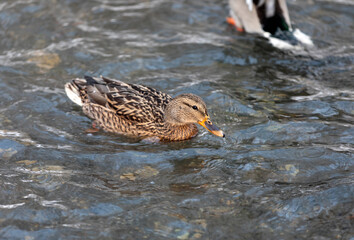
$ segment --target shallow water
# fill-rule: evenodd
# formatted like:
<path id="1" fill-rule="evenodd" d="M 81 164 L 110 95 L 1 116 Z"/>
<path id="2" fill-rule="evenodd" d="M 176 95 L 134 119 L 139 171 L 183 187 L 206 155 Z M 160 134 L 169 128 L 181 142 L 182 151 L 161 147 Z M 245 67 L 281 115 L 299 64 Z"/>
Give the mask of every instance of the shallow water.
<path id="1" fill-rule="evenodd" d="M 147 1 L 81 0 L 1 0 L 0 9 L 0 239 L 323 239 L 349 239 L 353 236 L 354 194 L 353 164 L 354 146 L 354 83 L 353 79 L 354 47 L 353 43 L 354 19 L 354 6 L 352 1 L 288 1 L 292 20 L 296 26 L 313 38 L 316 47 L 299 51 L 283 51 L 275 49 L 263 39 L 247 34 L 238 34 L 224 22 L 228 12 L 227 1 L 178 1 L 156 0 Z M 87 74 L 97 76 L 102 75 L 132 83 L 143 84 L 174 95 L 190 92 L 201 96 L 207 104 L 213 121 L 227 134 L 225 139 L 218 138 L 201 129 L 199 135 L 190 141 L 153 144 L 134 139 L 103 132 L 92 134 L 84 133 L 92 122 L 65 96 L 63 85 L 71 79 Z"/>

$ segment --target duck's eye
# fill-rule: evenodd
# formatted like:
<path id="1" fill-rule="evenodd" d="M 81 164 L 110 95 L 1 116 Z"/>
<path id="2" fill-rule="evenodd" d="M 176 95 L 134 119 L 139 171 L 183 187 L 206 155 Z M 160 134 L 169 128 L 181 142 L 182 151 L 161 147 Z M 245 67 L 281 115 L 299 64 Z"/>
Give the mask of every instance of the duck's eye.
<path id="1" fill-rule="evenodd" d="M 198 107 L 194 105 L 191 107 L 195 110 L 198 110 Z"/>

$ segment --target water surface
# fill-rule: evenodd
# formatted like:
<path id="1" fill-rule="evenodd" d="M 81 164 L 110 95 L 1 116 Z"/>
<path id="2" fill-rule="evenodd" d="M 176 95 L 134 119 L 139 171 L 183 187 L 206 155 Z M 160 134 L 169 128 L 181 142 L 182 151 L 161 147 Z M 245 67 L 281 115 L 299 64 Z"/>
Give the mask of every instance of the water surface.
<path id="1" fill-rule="evenodd" d="M 228 12 L 227 1 L 179 1 L 157 0 L 148 1 L 78 0 L 3 0 L 0 6 L 0 239 L 351 239 L 353 234 L 354 181 L 353 176 L 354 134 L 354 83 L 353 79 L 354 47 L 353 43 L 354 19 L 354 4 L 350 1 L 288 1 L 291 17 L 296 27 L 313 37 L 315 48 L 292 51 L 277 50 L 263 39 L 252 35 L 237 33 L 224 22 Z M 97 76 L 102 75 L 132 83 L 143 84 L 174 95 L 190 92 L 201 96 L 207 104 L 213 121 L 227 134 L 225 139 L 218 138 L 201 129 L 199 135 L 190 141 L 152 144 L 136 139 L 103 132 L 92 134 L 84 133 L 92 122 L 65 95 L 63 87 L 68 80 L 85 75 Z"/>

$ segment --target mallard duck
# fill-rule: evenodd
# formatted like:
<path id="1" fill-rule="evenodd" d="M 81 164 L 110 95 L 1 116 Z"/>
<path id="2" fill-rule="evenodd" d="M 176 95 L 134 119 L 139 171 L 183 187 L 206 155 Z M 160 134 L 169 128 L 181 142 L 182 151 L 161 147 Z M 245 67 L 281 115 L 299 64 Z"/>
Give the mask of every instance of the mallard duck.
<path id="1" fill-rule="evenodd" d="M 286 0 L 229 0 L 230 12 L 230 17 L 226 18 L 228 23 L 235 26 L 238 31 L 258 34 L 268 38 L 271 43 L 276 47 L 283 48 L 292 48 L 300 43 L 306 46 L 313 46 L 313 43 L 310 37 L 303 33 L 298 29 L 293 30 L 292 27 L 286 3 Z"/>
<path id="2" fill-rule="evenodd" d="M 225 137 L 225 134 L 212 123 L 207 112 L 206 105 L 201 98 L 193 94 L 182 94 L 173 98 L 167 94 L 163 93 L 152 88 L 134 84 L 130 84 L 117 80 L 109 79 L 104 77 L 96 78 L 85 76 L 84 79 L 75 79 L 65 85 L 65 90 L 68 97 L 75 103 L 82 106 L 83 112 L 94 121 L 93 123 L 106 131 L 128 135 L 142 137 L 151 137 L 163 141 L 176 141 L 189 139 L 197 135 L 198 131 L 195 123 L 199 124 L 215 135 L 221 137 Z"/>

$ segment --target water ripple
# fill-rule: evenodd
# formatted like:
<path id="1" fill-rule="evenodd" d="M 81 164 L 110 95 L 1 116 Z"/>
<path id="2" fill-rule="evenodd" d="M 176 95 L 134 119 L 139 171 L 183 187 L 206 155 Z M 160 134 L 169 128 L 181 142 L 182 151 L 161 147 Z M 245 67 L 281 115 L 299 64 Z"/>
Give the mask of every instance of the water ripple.
<path id="1" fill-rule="evenodd" d="M 307 1 L 287 2 L 294 27 L 310 35 L 316 45 L 312 48 L 286 51 L 275 49 L 264 39 L 251 34 L 238 33 L 224 21 L 228 13 L 227 1 L 180 1 L 158 0 L 149 1 L 83 0 L 48 1 L 36 0 L 3 0 L 0 4 L 0 137 L 0 239 L 90 239 L 113 239 L 118 237 L 124 239 L 275 239 L 279 238 L 290 239 L 350 239 L 352 231 L 354 113 L 352 76 L 354 59 L 352 30 L 354 5 L 346 1 Z M 68 80 L 85 75 L 103 75 L 131 83 L 146 85 L 175 96 L 184 93 L 194 93 L 205 99 L 211 119 L 226 132 L 226 139 L 217 138 L 201 127 L 198 136 L 188 141 L 169 143 L 163 142 L 152 144 L 143 140 L 100 131 L 91 135 L 84 132 L 91 126 L 91 120 L 65 96 L 63 86 Z"/>

